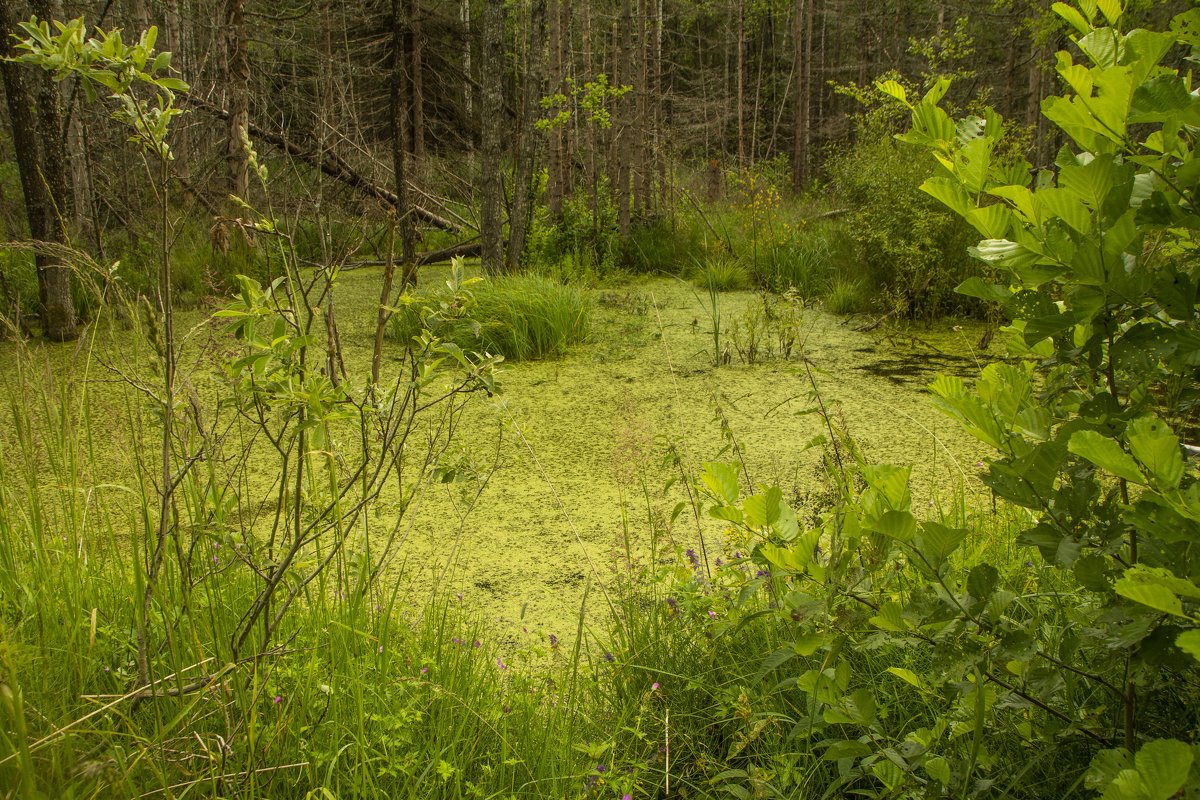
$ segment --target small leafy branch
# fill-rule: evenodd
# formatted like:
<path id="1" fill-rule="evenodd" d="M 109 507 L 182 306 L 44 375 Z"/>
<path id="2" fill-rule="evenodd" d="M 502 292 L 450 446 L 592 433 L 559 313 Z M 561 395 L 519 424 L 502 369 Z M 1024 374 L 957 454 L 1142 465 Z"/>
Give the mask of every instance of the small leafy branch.
<path id="1" fill-rule="evenodd" d="M 16 45 L 23 54 L 14 60 L 39 66 L 51 72 L 59 82 L 70 76 L 78 76 L 88 99 L 94 102 L 98 96 L 97 89 L 105 90 L 118 106 L 112 117 L 134 130 L 133 139 L 165 160 L 172 158 L 167 139 L 171 119 L 184 112 L 174 106 L 175 93 L 189 90 L 186 82 L 170 75 L 171 52 L 154 52 L 158 28 L 151 27 L 133 44 L 125 43 L 120 30 L 106 31 L 98 30 L 89 38 L 83 18 L 52 23 L 34 18 L 19 25 L 27 37 Z M 153 95 L 153 101 L 139 97 L 138 89 L 148 89 Z"/>
<path id="2" fill-rule="evenodd" d="M 631 85 L 611 86 L 605 73 L 599 73 L 594 81 L 587 81 L 580 87 L 572 77 L 565 80 L 565 91 L 541 98 L 540 105 L 554 115 L 536 121 L 536 129 L 546 132 L 565 126 L 570 122 L 576 105 L 586 116 L 586 122 L 608 130 L 612 125 L 611 106 L 633 89 Z"/>

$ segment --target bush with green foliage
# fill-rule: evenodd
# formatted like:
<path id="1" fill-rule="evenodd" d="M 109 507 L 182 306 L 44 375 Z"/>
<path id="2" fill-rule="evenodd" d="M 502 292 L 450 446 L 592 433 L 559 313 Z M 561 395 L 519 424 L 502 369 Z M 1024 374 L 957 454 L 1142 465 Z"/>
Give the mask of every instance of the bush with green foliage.
<path id="1" fill-rule="evenodd" d="M 751 276 L 744 266 L 736 259 L 718 256 L 711 257 L 700 263 L 695 264 L 692 273 L 692 280 L 699 287 L 719 292 L 739 291 L 747 289 L 751 286 Z"/>
<path id="2" fill-rule="evenodd" d="M 862 276 L 870 293 L 879 295 L 880 311 L 897 311 L 903 317 L 928 319 L 939 316 L 979 313 L 980 306 L 975 300 L 954 294 L 954 287 L 980 270 L 965 253 L 974 240 L 972 228 L 918 189 L 934 162 L 923 150 L 893 139 L 899 125 L 893 113 L 878 109 L 861 117 L 855 143 L 827 160 L 827 167 L 837 202 L 849 209 L 845 230 L 857 245 L 855 256 L 847 265 L 852 277 Z"/>

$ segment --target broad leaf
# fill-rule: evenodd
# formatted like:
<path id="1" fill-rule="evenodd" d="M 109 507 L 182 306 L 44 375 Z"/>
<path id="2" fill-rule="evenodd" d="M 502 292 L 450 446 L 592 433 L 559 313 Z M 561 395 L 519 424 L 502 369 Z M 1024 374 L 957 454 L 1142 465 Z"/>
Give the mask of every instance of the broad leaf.
<path id="1" fill-rule="evenodd" d="M 1078 455 L 1099 467 L 1117 476 L 1138 484 L 1144 484 L 1145 480 L 1132 457 L 1122 449 L 1117 442 L 1095 431 L 1081 430 L 1072 435 L 1068 447 L 1071 453 Z"/>
<path id="2" fill-rule="evenodd" d="M 1160 487 L 1167 489 L 1177 488 L 1183 476 L 1185 464 L 1178 438 L 1167 424 L 1153 416 L 1139 418 L 1130 423 L 1126 434 L 1131 452 L 1151 473 Z"/>
<path id="3" fill-rule="evenodd" d="M 713 493 L 727 505 L 732 505 L 736 503 L 739 495 L 738 480 L 739 470 L 736 465 L 717 462 L 706 462 L 703 466 L 701 480 Z"/>

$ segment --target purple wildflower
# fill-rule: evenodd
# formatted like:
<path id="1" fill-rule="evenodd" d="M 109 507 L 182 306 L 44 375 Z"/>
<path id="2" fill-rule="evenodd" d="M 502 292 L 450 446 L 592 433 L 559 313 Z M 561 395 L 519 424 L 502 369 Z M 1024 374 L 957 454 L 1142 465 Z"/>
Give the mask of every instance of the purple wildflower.
<path id="1" fill-rule="evenodd" d="M 501 657 L 497 657 L 496 662 L 499 669 L 503 671 L 507 669 L 507 665 L 503 661 Z"/>
<path id="2" fill-rule="evenodd" d="M 559 642 L 557 636 L 552 633 L 549 636 L 549 644 L 552 649 L 557 649 Z"/>
<path id="3" fill-rule="evenodd" d="M 651 687 L 651 691 L 656 692 L 660 690 L 660 685 L 657 681 L 653 683 Z"/>
<path id="4" fill-rule="evenodd" d="M 615 655 L 611 652 L 606 652 L 602 657 L 605 662 L 611 663 L 615 661 Z"/>
<path id="5" fill-rule="evenodd" d="M 427 666 L 423 666 L 420 671 L 420 675 L 421 673 L 423 675 L 428 674 L 429 669 Z"/>
<path id="6" fill-rule="evenodd" d="M 766 570 L 760 569 L 755 572 L 755 577 L 765 577 L 769 576 L 769 572 Z"/>
<path id="7" fill-rule="evenodd" d="M 710 609 L 707 613 L 708 613 L 709 618 L 712 620 L 716 620 L 718 615 L 715 611 Z"/>
<path id="8" fill-rule="evenodd" d="M 278 694 L 274 696 L 273 700 L 274 704 L 279 705 L 282 701 L 282 696 Z"/>
<path id="9" fill-rule="evenodd" d="M 692 565 L 693 569 L 700 569 L 700 560 L 695 550 L 690 548 L 686 550 L 685 554 Z"/>
<path id="10" fill-rule="evenodd" d="M 481 641 L 477 639 L 476 638 L 473 642 L 472 646 L 477 649 L 481 647 Z"/>
<path id="11" fill-rule="evenodd" d="M 602 764 L 598 764 L 596 768 L 596 772 L 601 774 L 607 771 L 606 765 Z"/>

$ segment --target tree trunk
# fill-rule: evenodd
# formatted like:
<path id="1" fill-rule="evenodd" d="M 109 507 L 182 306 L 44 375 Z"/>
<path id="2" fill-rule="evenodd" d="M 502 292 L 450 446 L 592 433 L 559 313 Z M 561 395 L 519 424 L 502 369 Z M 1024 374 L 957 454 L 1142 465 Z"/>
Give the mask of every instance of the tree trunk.
<path id="1" fill-rule="evenodd" d="M 465 115 L 469 120 L 473 115 L 473 91 L 471 73 L 471 17 L 470 0 L 460 0 L 460 20 L 463 31 L 463 47 L 462 51 L 463 73 L 464 77 L 463 84 L 464 103 Z"/>
<path id="2" fill-rule="evenodd" d="M 403 0 L 391 0 L 392 45 L 393 49 L 390 102 L 391 128 L 391 144 L 394 178 L 393 189 L 394 195 L 393 210 L 401 235 L 403 264 L 409 265 L 413 263 L 415 247 L 412 219 L 409 207 L 404 118 L 408 103 L 404 92 L 407 86 L 405 78 L 406 61 L 404 48 L 406 29 Z M 407 286 L 409 277 L 406 271 L 404 285 Z"/>
<path id="3" fill-rule="evenodd" d="M 808 127 L 807 108 L 809 88 L 806 81 L 808 62 L 805 49 L 810 37 L 806 26 L 809 0 L 794 0 L 793 37 L 793 66 L 792 71 L 794 115 L 794 125 L 792 155 L 792 187 L 797 196 L 801 193 L 807 181 L 807 166 L 808 156 L 807 147 Z"/>
<path id="4" fill-rule="evenodd" d="M 745 133 L 745 111 L 746 55 L 747 45 L 745 31 L 745 0 L 738 0 L 737 10 L 736 77 L 735 98 L 737 133 L 737 147 L 739 170 L 745 170 L 747 163 L 747 153 Z"/>
<path id="5" fill-rule="evenodd" d="M 556 125 L 549 133 L 549 148 L 547 173 L 547 204 L 551 218 L 556 220 L 561 216 L 565 194 L 562 163 L 565 156 L 563 142 L 563 125 Z M 549 18 L 548 35 L 550 84 L 556 94 L 566 94 L 565 65 L 562 59 L 563 49 L 561 45 L 563 35 L 562 28 L 561 8 L 563 0 L 549 0 Z"/>
<path id="6" fill-rule="evenodd" d="M 614 197 L 617 207 L 618 227 L 623 236 L 629 233 L 631 221 L 631 166 L 634 159 L 634 105 L 636 101 L 636 88 L 628 95 L 617 102 L 617 108 L 613 150 L 615 163 Z M 634 78 L 634 57 L 632 37 L 633 18 L 631 0 L 622 0 L 620 18 L 618 22 L 617 38 L 618 48 L 616 85 L 632 85 Z"/>
<path id="7" fill-rule="evenodd" d="M 528 228 L 535 189 L 533 177 L 538 141 L 536 127 L 540 106 L 539 101 L 542 95 L 542 64 L 545 35 L 546 0 L 532 0 L 526 50 L 526 62 L 518 154 L 514 177 L 514 192 L 510 222 L 507 263 L 510 270 L 519 269 Z"/>
<path id="8" fill-rule="evenodd" d="M 419 188 L 424 182 L 426 145 L 425 140 L 425 115 L 423 65 L 424 36 L 422 26 L 422 11 L 418 0 L 410 0 L 408 13 L 410 50 L 411 116 L 411 150 L 412 160 L 410 176 Z"/>
<path id="9" fill-rule="evenodd" d="M 228 99 L 227 106 L 229 114 L 226 149 L 227 177 L 230 194 L 243 199 L 247 197 L 249 186 L 249 155 L 247 151 L 249 115 L 249 82 L 250 74 L 244 14 L 245 10 L 245 0 L 225 0 L 224 13 L 224 26 L 226 68 L 225 85 Z"/>
<path id="10" fill-rule="evenodd" d="M 186 69 L 188 58 L 185 46 L 180 11 L 180 0 L 166 0 L 165 6 L 166 38 L 166 49 L 172 53 L 172 66 L 186 82 L 192 80 Z M 185 119 L 177 118 L 171 128 L 172 134 L 171 148 L 174 156 L 175 171 L 186 183 L 189 177 L 190 136 Z"/>
<path id="11" fill-rule="evenodd" d="M 503 95 L 504 46 L 503 42 L 504 20 L 504 7 L 501 0 L 488 0 L 484 9 L 482 24 L 482 55 L 481 64 L 482 112 L 481 125 L 482 135 L 481 158 L 481 205 L 480 222 L 482 241 L 481 259 L 484 270 L 491 274 L 499 274 L 504 268 L 502 207 Z"/>
<path id="12" fill-rule="evenodd" d="M 49 96 L 39 92 L 39 113 L 35 118 L 33 97 L 26 79 L 34 74 L 28 68 L 2 59 L 15 54 L 8 33 L 16 28 L 8 0 L 0 0 L 0 65 L 13 135 L 13 142 L 31 237 L 35 240 L 59 243 L 65 242 L 62 220 L 56 209 L 56 203 L 66 203 L 66 180 L 61 159 L 57 163 L 59 174 L 53 174 L 55 155 L 44 152 L 40 145 L 62 148 L 62 135 L 59 127 L 39 131 L 39 122 L 61 118 L 56 109 L 40 108 Z M 77 337 L 76 322 L 71 294 L 69 266 L 38 252 L 35 256 L 44 336 L 54 341 L 66 341 Z M 62 191 L 58 200 L 51 195 L 51 191 Z"/>

